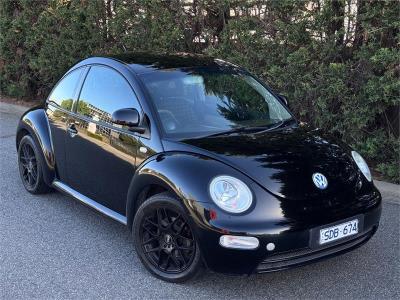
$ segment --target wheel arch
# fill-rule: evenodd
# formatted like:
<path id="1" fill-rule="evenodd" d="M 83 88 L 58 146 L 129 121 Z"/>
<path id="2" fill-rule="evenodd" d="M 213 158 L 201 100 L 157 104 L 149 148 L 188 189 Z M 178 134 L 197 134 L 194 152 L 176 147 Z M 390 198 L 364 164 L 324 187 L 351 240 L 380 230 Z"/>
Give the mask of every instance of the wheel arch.
<path id="1" fill-rule="evenodd" d="M 168 192 L 175 196 L 183 204 L 189 215 L 195 219 L 201 218 L 204 213 L 204 206 L 197 203 L 210 203 L 210 198 L 208 192 L 208 185 L 211 179 L 215 176 L 222 173 L 229 173 L 232 168 L 220 162 L 198 154 L 182 152 L 166 152 L 157 155 L 147 160 L 139 166 L 134 175 L 129 188 L 127 198 L 126 214 L 128 228 L 132 230 L 133 219 L 137 209 L 145 199 L 159 192 Z"/>
<path id="2" fill-rule="evenodd" d="M 126 211 L 127 213 L 127 225 L 130 230 L 132 229 L 133 220 L 136 213 L 141 204 L 152 196 L 160 193 L 167 192 L 180 199 L 178 194 L 174 191 L 173 187 L 169 184 L 167 180 L 164 180 L 155 175 L 153 172 L 156 168 L 154 168 L 154 163 L 148 162 L 148 165 L 144 165 L 136 171 L 128 190 Z"/>
<path id="3" fill-rule="evenodd" d="M 22 138 L 27 134 L 31 135 L 34 140 L 37 144 L 38 148 L 41 150 L 39 154 L 41 159 L 43 162 L 43 177 L 46 184 L 51 185 L 55 177 L 55 162 L 54 153 L 51 140 L 51 137 L 48 120 L 45 112 L 42 107 L 36 107 L 29 110 L 23 114 L 21 118 L 17 127 L 16 138 L 16 146 L 18 151 L 19 144 Z"/>
<path id="4" fill-rule="evenodd" d="M 20 142 L 25 135 L 28 135 L 32 133 L 25 128 L 21 128 L 17 131 L 16 140 L 16 149 L 18 150 Z"/>

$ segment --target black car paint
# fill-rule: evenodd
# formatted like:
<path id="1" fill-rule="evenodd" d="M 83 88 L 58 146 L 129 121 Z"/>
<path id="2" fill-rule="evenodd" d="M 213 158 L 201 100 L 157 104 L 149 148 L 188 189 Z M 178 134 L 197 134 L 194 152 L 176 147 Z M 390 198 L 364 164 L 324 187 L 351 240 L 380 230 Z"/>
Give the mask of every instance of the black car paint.
<path id="1" fill-rule="evenodd" d="M 17 130 L 16 146 L 18 147 L 19 142 L 23 136 L 27 133 L 31 135 L 41 150 L 39 154 L 41 157 L 41 159 L 44 163 L 44 179 L 47 184 L 51 185 L 55 177 L 56 170 L 55 169 L 55 160 L 51 136 L 49 127 L 49 123 L 42 105 L 40 105 L 30 109 L 24 113 L 19 122 Z"/>
<path id="2" fill-rule="evenodd" d="M 375 231 L 379 223 L 382 197 L 372 183 L 368 182 L 351 159 L 349 147 L 318 131 L 297 124 L 269 132 L 249 134 L 233 134 L 179 141 L 163 138 L 160 125 L 146 91 L 136 73 L 149 72 L 155 69 L 186 67 L 219 63 L 227 67 L 239 68 L 224 62 L 192 57 L 163 57 L 141 56 L 137 58 L 125 56 L 119 58 L 125 61 L 107 58 L 89 58 L 79 63 L 68 72 L 93 65 L 106 65 L 117 71 L 129 82 L 141 105 L 140 117 L 142 126 L 147 126 L 148 130 L 143 134 L 135 133 L 98 122 L 98 126 L 104 126 L 121 136 L 127 137 L 130 142 L 119 147 L 109 144 L 99 144 L 79 131 L 79 123 L 89 121 L 76 113 L 76 104 L 71 112 L 47 103 L 30 110 L 22 116 L 17 131 L 17 143 L 26 130 L 33 136 L 42 150 L 45 163 L 45 180 L 49 185 L 56 179 L 79 188 L 79 192 L 114 210 L 127 218 L 127 226 L 131 229 L 136 203 L 150 187 L 158 186 L 173 193 L 181 200 L 191 219 L 206 265 L 214 271 L 237 274 L 252 273 L 263 259 L 271 255 L 265 248 L 267 243 L 274 242 L 276 247 L 272 254 L 310 247 L 311 233 L 313 228 L 345 219 L 360 214 L 364 215 L 364 232 L 368 230 Z M 224 212 L 213 203 L 208 193 L 209 182 L 216 176 L 225 174 L 237 177 L 251 187 L 255 201 L 249 211 L 236 215 Z M 219 244 L 219 236 L 229 233 L 235 235 L 247 235 L 259 237 L 260 245 L 257 250 L 238 250 L 222 248 Z M 312 185 L 311 174 L 320 171 L 327 175 L 330 184 L 326 190 L 318 190 Z M 78 134 L 71 139 L 67 129 L 72 124 L 76 124 Z M 144 146 L 148 151 L 138 151 Z"/>

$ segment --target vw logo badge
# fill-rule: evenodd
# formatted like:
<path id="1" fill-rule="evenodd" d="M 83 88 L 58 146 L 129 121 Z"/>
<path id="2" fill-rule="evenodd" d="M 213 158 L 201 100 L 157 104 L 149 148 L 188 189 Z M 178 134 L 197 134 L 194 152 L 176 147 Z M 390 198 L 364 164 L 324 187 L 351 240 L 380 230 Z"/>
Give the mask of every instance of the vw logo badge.
<path id="1" fill-rule="evenodd" d="M 320 189 L 326 189 L 328 185 L 328 183 L 327 179 L 323 174 L 319 173 L 315 173 L 312 175 L 312 179 L 316 187 Z"/>

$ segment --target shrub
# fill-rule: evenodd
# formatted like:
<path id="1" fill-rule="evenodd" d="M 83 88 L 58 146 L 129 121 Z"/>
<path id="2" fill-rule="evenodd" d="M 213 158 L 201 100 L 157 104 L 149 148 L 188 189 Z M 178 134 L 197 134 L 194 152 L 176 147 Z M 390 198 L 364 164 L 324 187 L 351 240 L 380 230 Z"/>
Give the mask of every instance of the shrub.
<path id="1" fill-rule="evenodd" d="M 292 109 L 300 119 L 322 128 L 342 138 L 363 154 L 374 168 L 393 181 L 400 182 L 399 157 L 399 44 L 400 7 L 396 1 L 350 0 L 330 0 L 234 1 L 226 0 L 204 1 L 109 0 L 10 0 L 0 2 L 0 87 L 2 93 L 10 96 L 38 98 L 44 97 L 62 74 L 77 61 L 93 54 L 135 51 L 172 52 L 183 51 L 204 53 L 224 58 L 244 66 L 265 80 L 277 91 L 287 96 Z"/>

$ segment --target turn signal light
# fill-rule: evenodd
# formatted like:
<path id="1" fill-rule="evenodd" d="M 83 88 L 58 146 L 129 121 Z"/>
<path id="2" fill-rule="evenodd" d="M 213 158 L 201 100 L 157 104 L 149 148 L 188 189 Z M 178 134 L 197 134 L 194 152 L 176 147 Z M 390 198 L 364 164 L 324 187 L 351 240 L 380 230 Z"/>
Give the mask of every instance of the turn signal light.
<path id="1" fill-rule="evenodd" d="M 242 236 L 222 235 L 224 236 L 221 236 L 219 241 L 220 245 L 226 248 L 241 249 L 250 250 L 258 248 L 259 244 L 259 240 L 257 238 L 253 237 Z"/>

